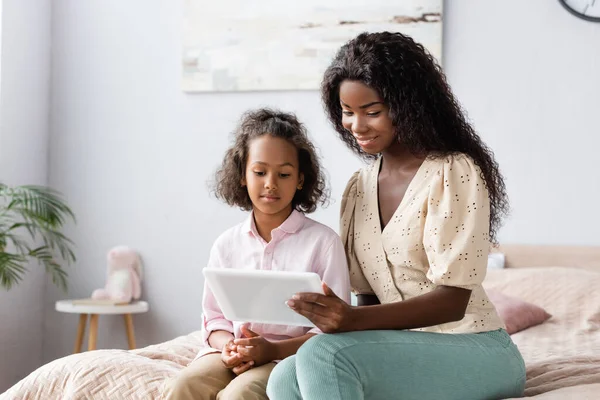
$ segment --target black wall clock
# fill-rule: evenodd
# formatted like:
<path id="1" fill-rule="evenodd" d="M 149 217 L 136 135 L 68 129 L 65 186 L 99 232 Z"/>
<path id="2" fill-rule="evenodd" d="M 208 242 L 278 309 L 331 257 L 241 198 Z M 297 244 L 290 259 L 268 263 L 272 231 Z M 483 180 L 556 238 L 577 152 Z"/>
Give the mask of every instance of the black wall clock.
<path id="1" fill-rule="evenodd" d="M 559 4 L 560 2 L 566 10 L 577 17 L 587 21 L 600 23 L 600 0 L 559 0 Z"/>

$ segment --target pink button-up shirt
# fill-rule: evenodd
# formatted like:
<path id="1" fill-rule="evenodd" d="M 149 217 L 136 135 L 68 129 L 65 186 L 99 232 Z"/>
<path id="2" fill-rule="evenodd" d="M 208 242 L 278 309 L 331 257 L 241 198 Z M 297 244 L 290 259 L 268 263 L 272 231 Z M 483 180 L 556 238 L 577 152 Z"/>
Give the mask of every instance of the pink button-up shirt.
<path id="1" fill-rule="evenodd" d="M 346 257 L 340 238 L 332 229 L 309 218 L 297 211 L 293 211 L 283 224 L 272 231 L 272 240 L 268 243 L 258 234 L 252 213 L 246 221 L 231 228 L 222 234 L 215 242 L 211 250 L 208 266 L 216 268 L 240 268 L 256 270 L 269 270 L 303 272 L 315 272 L 340 298 L 349 303 L 350 297 L 349 278 Z M 212 331 L 221 330 L 232 332 L 236 338 L 241 337 L 240 328 L 244 322 L 232 322 L 225 318 L 211 290 L 205 283 L 203 297 L 203 327 L 202 332 L 206 347 L 195 357 L 222 350 L 209 348 L 208 337 Z M 268 340 L 275 341 L 298 337 L 308 333 L 322 333 L 317 328 L 251 323 L 247 327 Z"/>

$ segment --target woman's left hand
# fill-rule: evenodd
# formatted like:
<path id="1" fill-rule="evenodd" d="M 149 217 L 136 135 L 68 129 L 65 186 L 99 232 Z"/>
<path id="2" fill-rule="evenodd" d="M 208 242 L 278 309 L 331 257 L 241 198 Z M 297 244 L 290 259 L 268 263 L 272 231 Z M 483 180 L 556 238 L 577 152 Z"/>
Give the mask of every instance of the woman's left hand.
<path id="1" fill-rule="evenodd" d="M 316 293 L 299 293 L 295 295 L 286 303 L 291 309 L 304 316 L 316 325 L 323 333 L 331 333 L 351 331 L 354 320 L 353 307 L 349 305 L 341 299 L 324 283 L 322 284 L 324 295 Z"/>

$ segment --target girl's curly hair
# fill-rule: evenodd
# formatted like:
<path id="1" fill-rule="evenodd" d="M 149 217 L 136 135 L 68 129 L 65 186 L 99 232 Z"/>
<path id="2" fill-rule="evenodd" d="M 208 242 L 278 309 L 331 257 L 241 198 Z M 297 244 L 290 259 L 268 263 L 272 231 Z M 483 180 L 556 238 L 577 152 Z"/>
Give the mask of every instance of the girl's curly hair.
<path id="1" fill-rule="evenodd" d="M 323 102 L 329 118 L 342 140 L 355 152 L 364 159 L 374 157 L 364 152 L 356 142 L 351 133 L 342 126 L 342 110 L 340 105 L 339 90 L 341 83 L 346 80 L 359 81 L 376 90 L 388 106 L 398 140 L 414 154 L 427 154 L 432 157 L 442 157 L 453 154 L 463 153 L 471 157 L 478 166 L 489 193 L 490 203 L 490 239 L 494 244 L 503 217 L 508 213 L 509 205 L 504 181 L 492 151 L 485 145 L 466 119 L 464 112 L 451 90 L 441 68 L 428 52 L 411 38 L 400 33 L 381 32 L 377 33 L 362 33 L 342 47 L 325 73 L 321 88 Z"/>
<path id="2" fill-rule="evenodd" d="M 240 185 L 245 174 L 249 145 L 252 140 L 267 134 L 276 137 L 284 139 L 295 146 L 298 153 L 299 171 L 305 178 L 301 189 L 297 191 L 292 201 L 292 208 L 307 214 L 316 210 L 318 204 L 325 204 L 328 198 L 328 192 L 324 175 L 315 148 L 308 137 L 306 128 L 298 120 L 294 114 L 264 108 L 245 113 L 238 127 L 234 133 L 235 139 L 233 146 L 228 149 L 225 156 L 221 167 L 216 173 L 214 192 L 217 197 L 232 206 L 237 206 L 246 211 L 252 210 L 252 203 L 246 188 Z"/>

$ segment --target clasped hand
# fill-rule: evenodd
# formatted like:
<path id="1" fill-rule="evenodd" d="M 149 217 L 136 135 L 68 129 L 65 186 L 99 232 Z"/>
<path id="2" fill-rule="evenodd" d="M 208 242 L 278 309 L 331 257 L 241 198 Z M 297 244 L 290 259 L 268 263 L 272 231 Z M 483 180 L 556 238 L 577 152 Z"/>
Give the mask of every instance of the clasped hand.
<path id="1" fill-rule="evenodd" d="M 274 360 L 276 356 L 276 345 L 257 334 L 246 327 L 242 325 L 241 330 L 244 338 L 230 340 L 224 347 L 222 351 L 221 358 L 225 366 L 230 369 L 237 375 L 244 373 L 253 367 L 263 365 Z"/>

